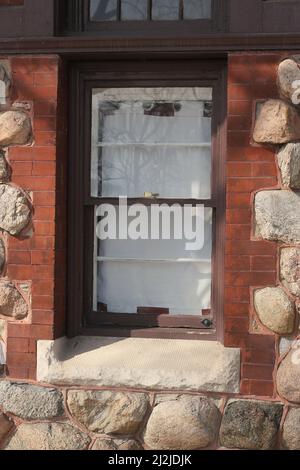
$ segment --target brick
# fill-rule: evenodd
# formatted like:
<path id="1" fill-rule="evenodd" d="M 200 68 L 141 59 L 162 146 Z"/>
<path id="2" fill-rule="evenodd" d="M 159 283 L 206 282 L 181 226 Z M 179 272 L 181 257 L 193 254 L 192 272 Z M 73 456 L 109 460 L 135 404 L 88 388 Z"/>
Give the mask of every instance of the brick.
<path id="1" fill-rule="evenodd" d="M 250 209 L 228 209 L 226 212 L 226 223 L 229 224 L 241 224 L 250 225 L 251 223 L 251 219 L 252 213 Z"/>
<path id="2" fill-rule="evenodd" d="M 8 340 L 8 350 L 11 352 L 25 353 L 29 352 L 29 339 L 27 338 L 17 338 L 9 337 Z"/>
<path id="3" fill-rule="evenodd" d="M 45 176 L 37 178 L 33 176 L 15 176 L 14 179 L 14 183 L 18 185 L 24 189 L 28 191 L 47 191 L 54 190 L 56 182 L 55 177 L 51 176 L 49 176 L 45 177 Z"/>
<path id="4" fill-rule="evenodd" d="M 274 396 L 274 386 L 275 388 L 273 381 L 272 381 L 251 380 L 250 381 L 250 385 L 249 394 L 252 395 L 263 397 L 270 397 Z"/>
<path id="5" fill-rule="evenodd" d="M 55 246 L 55 237 L 53 236 L 34 236 L 31 241 L 31 249 L 34 250 L 54 250 Z"/>
<path id="6" fill-rule="evenodd" d="M 32 277 L 33 271 L 33 267 L 30 265 L 24 265 L 8 264 L 7 270 L 7 274 L 9 278 L 17 280 L 19 279 L 24 280 L 30 280 Z"/>
<path id="7" fill-rule="evenodd" d="M 252 256 L 251 259 L 251 270 L 254 271 L 276 271 L 277 264 L 277 260 L 275 256 L 266 256 L 261 255 L 257 256 Z"/>
<path id="8" fill-rule="evenodd" d="M 53 72 L 36 72 L 33 74 L 34 80 L 34 84 L 37 86 L 49 86 L 56 87 L 57 85 L 57 73 Z"/>
<path id="9" fill-rule="evenodd" d="M 42 116 L 40 117 L 36 117 L 34 120 L 34 130 L 39 131 L 55 131 L 56 127 L 56 118 L 51 116 Z"/>
<path id="10" fill-rule="evenodd" d="M 232 224 L 233 225 L 227 224 L 226 229 L 226 237 L 227 239 L 238 240 L 246 240 L 250 239 L 251 230 L 251 226 L 250 225 Z"/>
<path id="11" fill-rule="evenodd" d="M 54 116 L 56 115 L 57 105 L 56 100 L 39 100 L 34 102 L 34 110 L 35 116 Z"/>
<path id="12" fill-rule="evenodd" d="M 37 350 L 37 341 L 32 339 L 29 339 L 29 352 L 35 354 L 36 354 Z"/>
<path id="13" fill-rule="evenodd" d="M 12 169 L 14 178 L 16 176 L 20 176 L 31 175 L 32 169 L 32 163 L 30 162 L 20 162 L 15 161 L 14 163 L 13 161 L 11 165 Z"/>
<path id="14" fill-rule="evenodd" d="M 227 160 L 234 162 L 257 162 L 261 163 L 262 162 L 270 162 L 274 164 L 275 158 L 274 152 L 272 150 L 262 147 L 256 146 L 250 147 L 240 146 L 234 146 L 232 147 L 228 147 L 227 152 Z"/>
<path id="15" fill-rule="evenodd" d="M 258 162 L 252 163 L 252 176 L 257 177 L 265 177 L 269 176 L 269 177 L 273 176 L 277 177 L 277 170 L 276 166 L 275 161 L 273 163 L 265 162 Z"/>
<path id="16" fill-rule="evenodd" d="M 248 193 L 230 193 L 228 192 L 226 197 L 227 203 L 227 208 L 230 209 L 249 209 L 251 201 L 251 195 Z"/>
<path id="17" fill-rule="evenodd" d="M 227 163 L 227 176 L 230 177 L 248 177 L 252 176 L 252 167 L 250 162 L 235 162 L 237 161 L 231 162 L 231 161 Z"/>
<path id="18" fill-rule="evenodd" d="M 55 211 L 56 211 L 55 207 L 48 207 L 36 206 L 35 208 L 33 220 L 48 221 L 54 221 L 55 219 Z"/>
<path id="19" fill-rule="evenodd" d="M 32 299 L 32 308 L 34 309 L 49 310 L 54 308 L 54 300 L 53 295 L 34 295 Z"/>
<path id="20" fill-rule="evenodd" d="M 55 205 L 56 199 L 55 192 L 53 191 L 44 191 L 38 192 L 40 191 L 35 191 L 33 194 L 33 199 L 34 207 L 36 208 L 39 206 L 51 206 Z"/>
<path id="21" fill-rule="evenodd" d="M 9 150 L 9 158 L 10 162 L 18 161 L 54 161 L 56 158 L 56 147 L 45 147 L 41 146 L 39 147 L 35 146 L 33 147 L 11 147 Z"/>
<path id="22" fill-rule="evenodd" d="M 56 143 L 56 133 L 53 131 L 36 131 L 34 135 L 36 145 L 41 146 L 54 146 Z"/>
<path id="23" fill-rule="evenodd" d="M 32 175 L 35 176 L 54 176 L 56 173 L 56 166 L 55 162 L 49 162 L 44 161 L 40 162 L 33 162 L 32 169 Z"/>
<path id="24" fill-rule="evenodd" d="M 21 338 L 29 338 L 30 336 L 30 331 L 31 325 L 25 324 L 18 324 L 8 323 L 8 337 Z"/>
<path id="25" fill-rule="evenodd" d="M 273 366 L 268 365 L 254 364 L 244 364 L 242 367 L 242 376 L 243 378 L 254 379 L 260 379 L 268 381 L 273 379 Z"/>
<path id="26" fill-rule="evenodd" d="M 250 380 L 246 379 L 242 379 L 240 383 L 240 393 L 243 395 L 249 395 L 250 391 Z"/>
<path id="27" fill-rule="evenodd" d="M 250 143 L 250 135 L 249 131 L 228 131 L 227 138 L 227 142 L 229 147 L 239 147 L 248 146 Z"/>
<path id="28" fill-rule="evenodd" d="M 7 355 L 7 361 L 8 367 L 17 367 L 21 364 L 24 366 L 31 366 L 35 365 L 36 361 L 36 357 L 34 354 L 30 353 L 22 353 L 12 352 L 8 350 Z"/>
<path id="29" fill-rule="evenodd" d="M 231 286 L 229 287 L 225 287 L 225 302 L 237 302 L 242 301 L 249 302 L 250 300 L 250 295 L 249 288 L 247 287 L 237 287 Z"/>
<path id="30" fill-rule="evenodd" d="M 227 190 L 230 192 L 250 192 L 261 189 L 266 188 L 271 188 L 277 186 L 277 179 L 271 177 L 269 178 L 229 178 L 227 182 Z"/>
<path id="31" fill-rule="evenodd" d="M 277 248 L 276 243 L 272 242 L 264 241 L 260 240 L 258 241 L 236 240 L 227 240 L 226 243 L 226 250 L 225 248 L 227 254 L 240 255 L 264 255 L 277 256 Z"/>
<path id="32" fill-rule="evenodd" d="M 241 317 L 245 316 L 248 317 L 249 315 L 249 306 L 247 302 L 241 303 L 243 302 L 238 302 L 234 303 L 226 302 L 224 306 L 224 316 L 227 317 Z"/>
<path id="33" fill-rule="evenodd" d="M 14 379 L 18 379 L 20 380 L 25 379 L 29 379 L 29 368 L 27 367 L 13 367 L 9 365 L 7 368 L 8 377 Z"/>
<path id="34" fill-rule="evenodd" d="M 237 100 L 231 99 L 228 103 L 228 115 L 231 116 L 251 116 L 252 114 L 253 104 L 251 100 Z"/>
<path id="35" fill-rule="evenodd" d="M 272 285 L 276 283 L 276 272 L 227 272 L 225 275 L 225 285 L 228 286 L 257 286 Z"/>
<path id="36" fill-rule="evenodd" d="M 49 340 L 53 339 L 53 326 L 49 325 L 43 325 L 38 324 L 34 325 L 31 325 L 31 337 L 34 338 L 41 340 Z"/>
<path id="37" fill-rule="evenodd" d="M 256 349 L 245 349 L 242 354 L 243 362 L 248 363 L 269 364 L 274 365 L 275 357 L 275 350 L 273 349 L 258 350 Z"/>
<path id="38" fill-rule="evenodd" d="M 24 265 L 27 265 L 31 263 L 31 259 L 30 252 L 28 251 L 14 251 L 10 249 L 8 251 L 8 263 Z"/>
<path id="39" fill-rule="evenodd" d="M 233 317 L 235 318 L 226 317 L 224 322 L 225 326 L 225 330 L 226 332 L 242 334 L 244 333 L 248 333 L 249 329 L 249 320 L 248 318 L 240 317 Z"/>
<path id="40" fill-rule="evenodd" d="M 35 231 L 36 235 L 41 236 L 45 235 L 50 236 L 55 235 L 55 226 L 54 222 L 48 221 L 36 221 L 34 225 L 35 225 Z"/>
<path id="41" fill-rule="evenodd" d="M 244 348 L 247 346 L 248 336 L 249 335 L 243 334 L 245 335 L 240 334 L 232 333 L 225 332 L 224 339 L 224 346 L 227 347 L 233 347 Z"/>
<path id="42" fill-rule="evenodd" d="M 250 271 L 250 256 L 228 256 L 228 254 L 225 258 L 225 269 L 231 271 Z"/>
<path id="43" fill-rule="evenodd" d="M 34 324 L 45 325 L 50 325 L 50 326 L 54 324 L 54 312 L 50 310 L 44 310 L 34 309 L 32 313 L 32 320 Z"/>
<path id="44" fill-rule="evenodd" d="M 54 281 L 52 280 L 45 280 L 41 279 L 43 280 L 35 280 L 32 285 L 32 294 L 33 296 L 38 295 L 52 295 L 54 291 Z"/>
<path id="45" fill-rule="evenodd" d="M 31 244 L 31 239 L 21 240 L 14 237 L 10 237 L 8 242 L 9 250 L 16 250 L 21 251 L 30 250 Z"/>
<path id="46" fill-rule="evenodd" d="M 252 88 L 250 84 L 242 83 L 244 84 L 235 84 L 229 83 L 228 88 L 228 93 L 229 101 L 232 97 L 232 99 L 237 100 L 245 100 L 243 101 L 251 100 L 252 96 Z"/>
<path id="47" fill-rule="evenodd" d="M 229 67 L 228 74 L 228 82 L 231 84 L 248 84 L 250 85 L 253 79 L 252 75 L 249 74 L 249 70 L 247 67 L 239 65 L 238 66 L 234 65 L 230 65 Z"/>
<path id="48" fill-rule="evenodd" d="M 243 116 L 231 116 L 231 114 L 228 118 L 227 122 L 228 130 L 233 131 L 248 131 L 251 129 L 252 125 L 252 119 L 251 115 Z"/>

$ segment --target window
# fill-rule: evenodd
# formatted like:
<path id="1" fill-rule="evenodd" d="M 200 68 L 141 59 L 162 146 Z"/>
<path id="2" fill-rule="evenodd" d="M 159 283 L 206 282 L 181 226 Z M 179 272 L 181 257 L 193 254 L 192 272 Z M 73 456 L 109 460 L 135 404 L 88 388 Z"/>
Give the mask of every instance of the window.
<path id="1" fill-rule="evenodd" d="M 138 36 L 166 36 L 174 34 L 187 36 L 219 31 L 224 29 L 227 5 L 226 0 L 88 0 L 67 0 L 63 2 L 57 2 L 57 8 L 59 20 L 59 29 L 65 34 L 81 33 L 98 35 L 99 36 L 125 34 L 129 37 Z"/>
<path id="2" fill-rule="evenodd" d="M 222 279 L 223 249 L 224 190 L 222 153 L 221 114 L 223 99 L 221 89 L 222 65 L 212 62 L 206 66 L 196 62 L 163 64 L 155 62 L 144 66 L 142 70 L 135 64 L 111 64 L 111 70 L 105 70 L 110 65 L 103 63 L 97 72 L 82 75 L 82 100 L 71 114 L 80 116 L 74 126 L 72 144 L 76 159 L 72 165 L 70 185 L 71 221 L 70 245 L 73 249 L 70 266 L 71 285 L 77 286 L 77 290 L 67 289 L 73 293 L 68 304 L 72 333 L 74 329 L 73 308 L 77 311 L 77 327 L 86 334 L 191 338 L 215 336 L 222 312 L 222 289 L 218 288 Z M 196 206 L 201 207 L 200 216 L 203 226 L 203 241 L 200 236 L 200 226 L 195 224 Z M 101 239 L 97 228 L 105 220 L 112 224 Z M 184 226 L 188 212 L 193 238 L 186 236 Z M 127 207 L 120 207 L 120 197 L 127 202 Z M 187 247 L 189 242 L 195 242 L 198 235 L 201 242 Z M 182 231 L 176 236 L 175 229 Z M 79 206 L 73 206 L 76 199 Z M 141 226 L 145 222 L 143 233 Z"/>

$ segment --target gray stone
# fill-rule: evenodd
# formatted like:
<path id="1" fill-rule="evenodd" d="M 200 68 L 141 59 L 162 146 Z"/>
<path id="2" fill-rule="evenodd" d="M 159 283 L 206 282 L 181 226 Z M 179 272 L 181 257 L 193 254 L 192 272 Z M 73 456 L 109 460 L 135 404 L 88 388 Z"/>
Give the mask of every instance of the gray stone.
<path id="1" fill-rule="evenodd" d="M 14 145 L 24 145 L 29 143 L 32 133 L 31 121 L 29 117 L 26 113 L 18 111 L 8 111 L 0 114 L 0 146 L 4 147 Z"/>
<path id="2" fill-rule="evenodd" d="M 10 73 L 9 66 L 9 62 L 7 61 L 1 61 L 0 64 L 0 104 L 6 104 L 7 99 L 11 85 Z"/>
<path id="3" fill-rule="evenodd" d="M 5 155 L 0 149 L 0 183 L 5 182 L 9 179 L 10 175 L 10 169 L 7 162 Z"/>
<path id="4" fill-rule="evenodd" d="M 300 80 L 300 67 L 299 63 L 295 60 L 288 58 L 283 61 L 279 64 L 278 71 L 278 83 L 280 92 L 283 97 L 287 98 L 293 102 L 294 102 L 295 91 L 299 88 L 299 83 L 296 88 L 292 86 L 295 81 Z"/>
<path id="5" fill-rule="evenodd" d="M 71 413 L 76 420 L 91 431 L 101 433 L 116 435 L 132 435 L 137 432 L 147 412 L 149 404 L 149 398 L 147 394 L 141 393 L 132 393 L 105 391 L 91 391 L 71 390 L 68 394 L 68 406 Z"/>
<path id="6" fill-rule="evenodd" d="M 94 444 L 92 450 L 95 451 L 102 451 L 117 450 L 124 451 L 143 450 L 142 446 L 136 441 L 135 440 L 109 439 L 97 439 Z"/>
<path id="7" fill-rule="evenodd" d="M 148 448 L 160 450 L 192 450 L 204 448 L 208 446 L 214 442 L 217 436 L 220 422 L 220 413 L 218 409 L 211 400 L 201 397 L 184 395 L 174 400 L 164 401 L 155 406 L 147 424 L 144 436 L 144 442 Z"/>
<path id="8" fill-rule="evenodd" d="M 291 347 L 295 340 L 289 337 L 284 337 L 280 339 L 279 346 L 279 352 L 280 356 L 281 356 L 289 351 Z"/>
<path id="9" fill-rule="evenodd" d="M 276 439 L 280 424 L 283 408 L 282 404 L 277 404 L 259 401 L 245 400 L 231 400 L 226 407 L 221 426 L 220 435 L 221 445 L 227 448 L 258 450 L 266 450 L 271 449 L 275 446 Z"/>
<path id="10" fill-rule="evenodd" d="M 280 100 L 268 100 L 258 107 L 256 120 L 253 135 L 254 142 L 265 144 L 281 144 L 290 142 L 300 140 L 300 117 L 295 107 Z"/>
<path id="11" fill-rule="evenodd" d="M 283 285 L 295 296 L 300 297 L 300 248 L 296 248 L 285 248 L 281 250 L 280 257 L 280 278 Z"/>
<path id="12" fill-rule="evenodd" d="M 5 262 L 5 248 L 4 243 L 1 237 L 0 239 L 0 273 L 2 272 Z"/>
<path id="13" fill-rule="evenodd" d="M 29 308 L 25 300 L 21 294 L 17 289 L 10 281 L 0 282 L 0 315 L 18 320 L 24 319 L 29 313 Z"/>
<path id="14" fill-rule="evenodd" d="M 272 331 L 280 335 L 293 333 L 295 321 L 295 308 L 293 303 L 281 287 L 267 287 L 267 288 L 256 290 L 254 293 L 254 305 L 258 316 L 263 325 L 270 329 Z"/>
<path id="15" fill-rule="evenodd" d="M 299 342 L 295 342 L 290 351 L 280 364 L 279 368 L 278 368 L 276 381 L 277 383 L 277 390 L 280 396 L 291 402 L 300 403 L 300 346 Z"/>
<path id="16" fill-rule="evenodd" d="M 283 428 L 282 443 L 284 447 L 289 450 L 300 450 L 300 408 L 293 408 L 289 410 L 289 411 L 285 420 Z"/>
<path id="17" fill-rule="evenodd" d="M 13 428 L 14 424 L 6 415 L 0 412 L 0 442 L 2 441 L 12 428 Z"/>
<path id="18" fill-rule="evenodd" d="M 4 230 L 13 235 L 18 235 L 28 224 L 30 220 L 31 211 L 29 202 L 26 196 L 20 189 L 10 185 L 4 184 L 0 184 L 0 229 Z"/>
<path id="19" fill-rule="evenodd" d="M 76 450 L 83 450 L 87 449 L 90 443 L 90 438 L 81 431 L 67 423 L 60 423 L 56 422 L 53 423 L 21 424 L 14 435 L 5 448 L 5 450 Z"/>
<path id="20" fill-rule="evenodd" d="M 292 189 L 300 189 L 300 143 L 289 143 L 279 150 L 277 154 L 278 165 L 280 169 L 282 181 L 283 185 L 291 188 Z"/>
<path id="21" fill-rule="evenodd" d="M 267 240 L 276 241 L 280 241 L 284 243 L 300 243 L 300 193 L 286 190 L 271 190 L 269 191 L 261 191 L 255 195 L 255 228 L 257 237 L 261 237 Z"/>
<path id="22" fill-rule="evenodd" d="M 29 384 L 15 383 L 7 381 L 0 381 L 0 406 L 3 410 L 23 419 L 30 420 L 37 420 L 53 418 L 60 416 L 64 413 L 63 402 L 63 396 L 59 390 L 40 387 Z"/>

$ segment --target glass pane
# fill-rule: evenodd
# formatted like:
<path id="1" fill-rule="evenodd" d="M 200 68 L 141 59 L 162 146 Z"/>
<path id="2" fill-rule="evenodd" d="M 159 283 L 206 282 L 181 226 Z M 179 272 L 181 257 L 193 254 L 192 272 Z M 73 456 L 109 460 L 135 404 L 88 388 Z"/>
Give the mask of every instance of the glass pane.
<path id="1" fill-rule="evenodd" d="M 131 241 L 121 240 L 100 242 L 99 252 L 102 257 L 97 259 L 97 281 L 95 286 L 97 291 L 96 298 L 99 303 L 106 304 L 109 312 L 122 313 L 136 313 L 138 306 L 169 308 L 171 314 L 199 315 L 203 309 L 209 309 L 211 305 L 211 274 L 212 230 L 212 209 L 205 209 L 205 226 L 204 247 L 197 251 L 185 251 L 183 240 L 141 240 Z"/>
<path id="2" fill-rule="evenodd" d="M 208 199 L 211 195 L 211 126 L 212 92 L 210 88 L 168 88 L 163 89 L 136 89 L 136 94 L 132 93 L 134 89 L 95 90 L 93 98 L 92 166 L 92 196 L 115 197 L 121 196 L 134 197 L 143 197 L 145 193 L 153 193 L 162 198 L 183 198 Z"/>
<path id="3" fill-rule="evenodd" d="M 155 20 L 178 20 L 179 18 L 179 0 L 152 0 L 152 19 Z"/>
<path id="4" fill-rule="evenodd" d="M 121 5 L 121 19 L 124 20 L 147 20 L 148 12 L 148 0 L 122 0 Z"/>
<path id="5" fill-rule="evenodd" d="M 93 21 L 113 21 L 117 20 L 117 0 L 90 0 L 90 19 Z"/>
<path id="6" fill-rule="evenodd" d="M 211 0 L 183 0 L 184 2 L 184 18 L 185 20 L 196 19 L 207 19 L 211 18 Z"/>

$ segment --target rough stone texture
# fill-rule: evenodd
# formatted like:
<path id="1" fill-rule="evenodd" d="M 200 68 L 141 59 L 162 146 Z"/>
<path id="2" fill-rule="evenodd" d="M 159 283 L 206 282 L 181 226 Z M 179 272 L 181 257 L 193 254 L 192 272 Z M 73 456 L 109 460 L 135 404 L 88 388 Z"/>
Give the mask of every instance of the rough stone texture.
<path id="1" fill-rule="evenodd" d="M 291 408 L 288 413 L 284 423 L 282 439 L 282 443 L 285 448 L 289 450 L 300 450 L 300 408 Z"/>
<path id="2" fill-rule="evenodd" d="M 39 381 L 47 383 L 73 385 L 90 385 L 104 387 L 119 387 L 173 390 L 187 390 L 232 393 L 238 393 L 240 389 L 240 348 L 227 348 L 217 342 L 208 341 L 142 338 L 125 338 L 103 337 L 86 337 L 82 336 L 73 339 L 61 338 L 54 341 L 38 340 L 37 376 Z"/>
<path id="3" fill-rule="evenodd" d="M 0 273 L 2 272 L 5 262 L 5 249 L 3 240 L 0 237 Z"/>
<path id="4" fill-rule="evenodd" d="M 256 121 L 253 136 L 254 141 L 258 143 L 281 144 L 290 142 L 300 140 L 300 117 L 295 107 L 280 100 L 268 100 L 258 107 Z"/>
<path id="5" fill-rule="evenodd" d="M 228 448 L 259 450 L 265 450 L 272 449 L 275 445 L 277 433 L 279 429 L 283 408 L 282 404 L 277 404 L 257 401 L 235 400 L 229 402 L 226 407 L 222 422 L 220 433 L 220 437 L 221 445 Z"/>
<path id="6" fill-rule="evenodd" d="M 284 337 L 280 339 L 279 346 L 279 354 L 282 355 L 289 351 L 295 340 L 289 337 L 287 338 Z"/>
<path id="7" fill-rule="evenodd" d="M 292 189 L 300 189 L 300 144 L 296 143 L 290 143 L 280 149 L 277 155 L 278 164 L 281 172 L 281 176 L 283 185 L 291 188 Z"/>
<path id="8" fill-rule="evenodd" d="M 293 332 L 295 320 L 295 309 L 293 303 L 281 287 L 267 287 L 267 288 L 256 290 L 254 294 L 254 303 L 257 314 L 261 322 L 269 329 L 278 334 L 288 334 Z"/>
<path id="9" fill-rule="evenodd" d="M 10 170 L 4 154 L 0 149 L 0 183 L 5 182 L 9 179 L 10 174 Z"/>
<path id="10" fill-rule="evenodd" d="M 149 419 L 144 435 L 144 440 L 147 447 L 152 449 L 167 450 L 191 450 L 204 448 L 213 443 L 216 438 L 218 432 L 220 421 L 220 413 L 218 409 L 210 399 L 193 396 L 182 396 L 171 400 L 162 402 L 156 405 Z"/>
<path id="11" fill-rule="evenodd" d="M 136 441 L 134 440 L 127 440 L 117 439 L 113 440 L 109 439 L 97 439 L 94 444 L 92 450 L 97 451 L 102 451 L 117 450 L 124 451 L 143 450 L 142 446 Z"/>
<path id="12" fill-rule="evenodd" d="M 293 346 L 291 350 L 283 360 L 280 365 L 277 372 L 277 380 L 276 378 L 278 392 L 282 397 L 291 402 L 300 403 L 300 344 Z"/>
<path id="13" fill-rule="evenodd" d="M 5 320 L 1 320 L 0 318 L 0 339 L 5 339 L 6 335 L 6 330 L 7 322 Z"/>
<path id="14" fill-rule="evenodd" d="M 296 88 L 292 86 L 295 81 L 300 79 L 300 69 L 299 63 L 292 59 L 286 59 L 279 64 L 278 71 L 278 83 L 280 91 L 283 97 L 290 99 L 292 101 L 294 95 L 297 88 L 299 88 L 299 84 Z"/>
<path id="15" fill-rule="evenodd" d="M 70 412 L 75 418 L 80 423 L 91 431 L 115 435 L 132 435 L 136 433 L 143 420 L 148 409 L 149 403 L 148 395 L 141 393 L 133 393 L 102 391 L 79 391 L 73 390 L 68 392 L 68 404 Z"/>
<path id="16" fill-rule="evenodd" d="M 271 190 L 269 191 L 262 191 L 256 194 L 255 201 L 255 208 L 256 236 L 261 237 L 267 240 L 277 241 L 281 241 L 285 243 L 300 243 L 300 193 L 296 192 L 281 190 Z"/>
<path id="17" fill-rule="evenodd" d="M 7 111 L 7 112 L 0 114 L 0 145 L 3 146 L 20 145 L 24 145 L 28 143 L 31 137 L 32 132 L 31 121 L 28 115 L 23 112 L 17 111 Z"/>
<path id="18" fill-rule="evenodd" d="M 286 288 L 288 288 L 291 293 L 300 298 L 300 248 L 285 248 L 281 250 L 280 259 L 280 277 L 281 281 Z"/>
<path id="19" fill-rule="evenodd" d="M 9 62 L 7 61 L 1 61 L 0 64 L 0 104 L 6 104 L 6 100 L 9 94 L 11 83 L 9 68 Z"/>
<path id="20" fill-rule="evenodd" d="M 83 450 L 87 448 L 90 442 L 90 438 L 79 430 L 66 423 L 40 423 L 36 424 L 22 424 L 18 427 L 17 431 L 5 448 L 5 450 Z"/>
<path id="21" fill-rule="evenodd" d="M 8 281 L 0 282 L 0 315 L 18 320 L 24 319 L 28 314 L 28 306 L 26 302 L 20 293 L 13 284 Z"/>
<path id="22" fill-rule="evenodd" d="M 8 433 L 13 427 L 13 422 L 6 416 L 2 413 L 0 411 L 0 443 Z"/>
<path id="23" fill-rule="evenodd" d="M 0 229 L 4 230 L 13 235 L 18 235 L 28 224 L 30 220 L 31 211 L 28 200 L 23 192 L 19 189 L 13 186 L 5 184 L 0 184 Z"/>
<path id="24" fill-rule="evenodd" d="M 0 381 L 0 405 L 3 410 L 23 419 L 30 420 L 36 420 L 54 418 L 62 415 L 64 411 L 63 406 L 63 398 L 61 392 L 56 389 L 50 389 L 27 384 L 15 383 L 7 381 Z"/>

